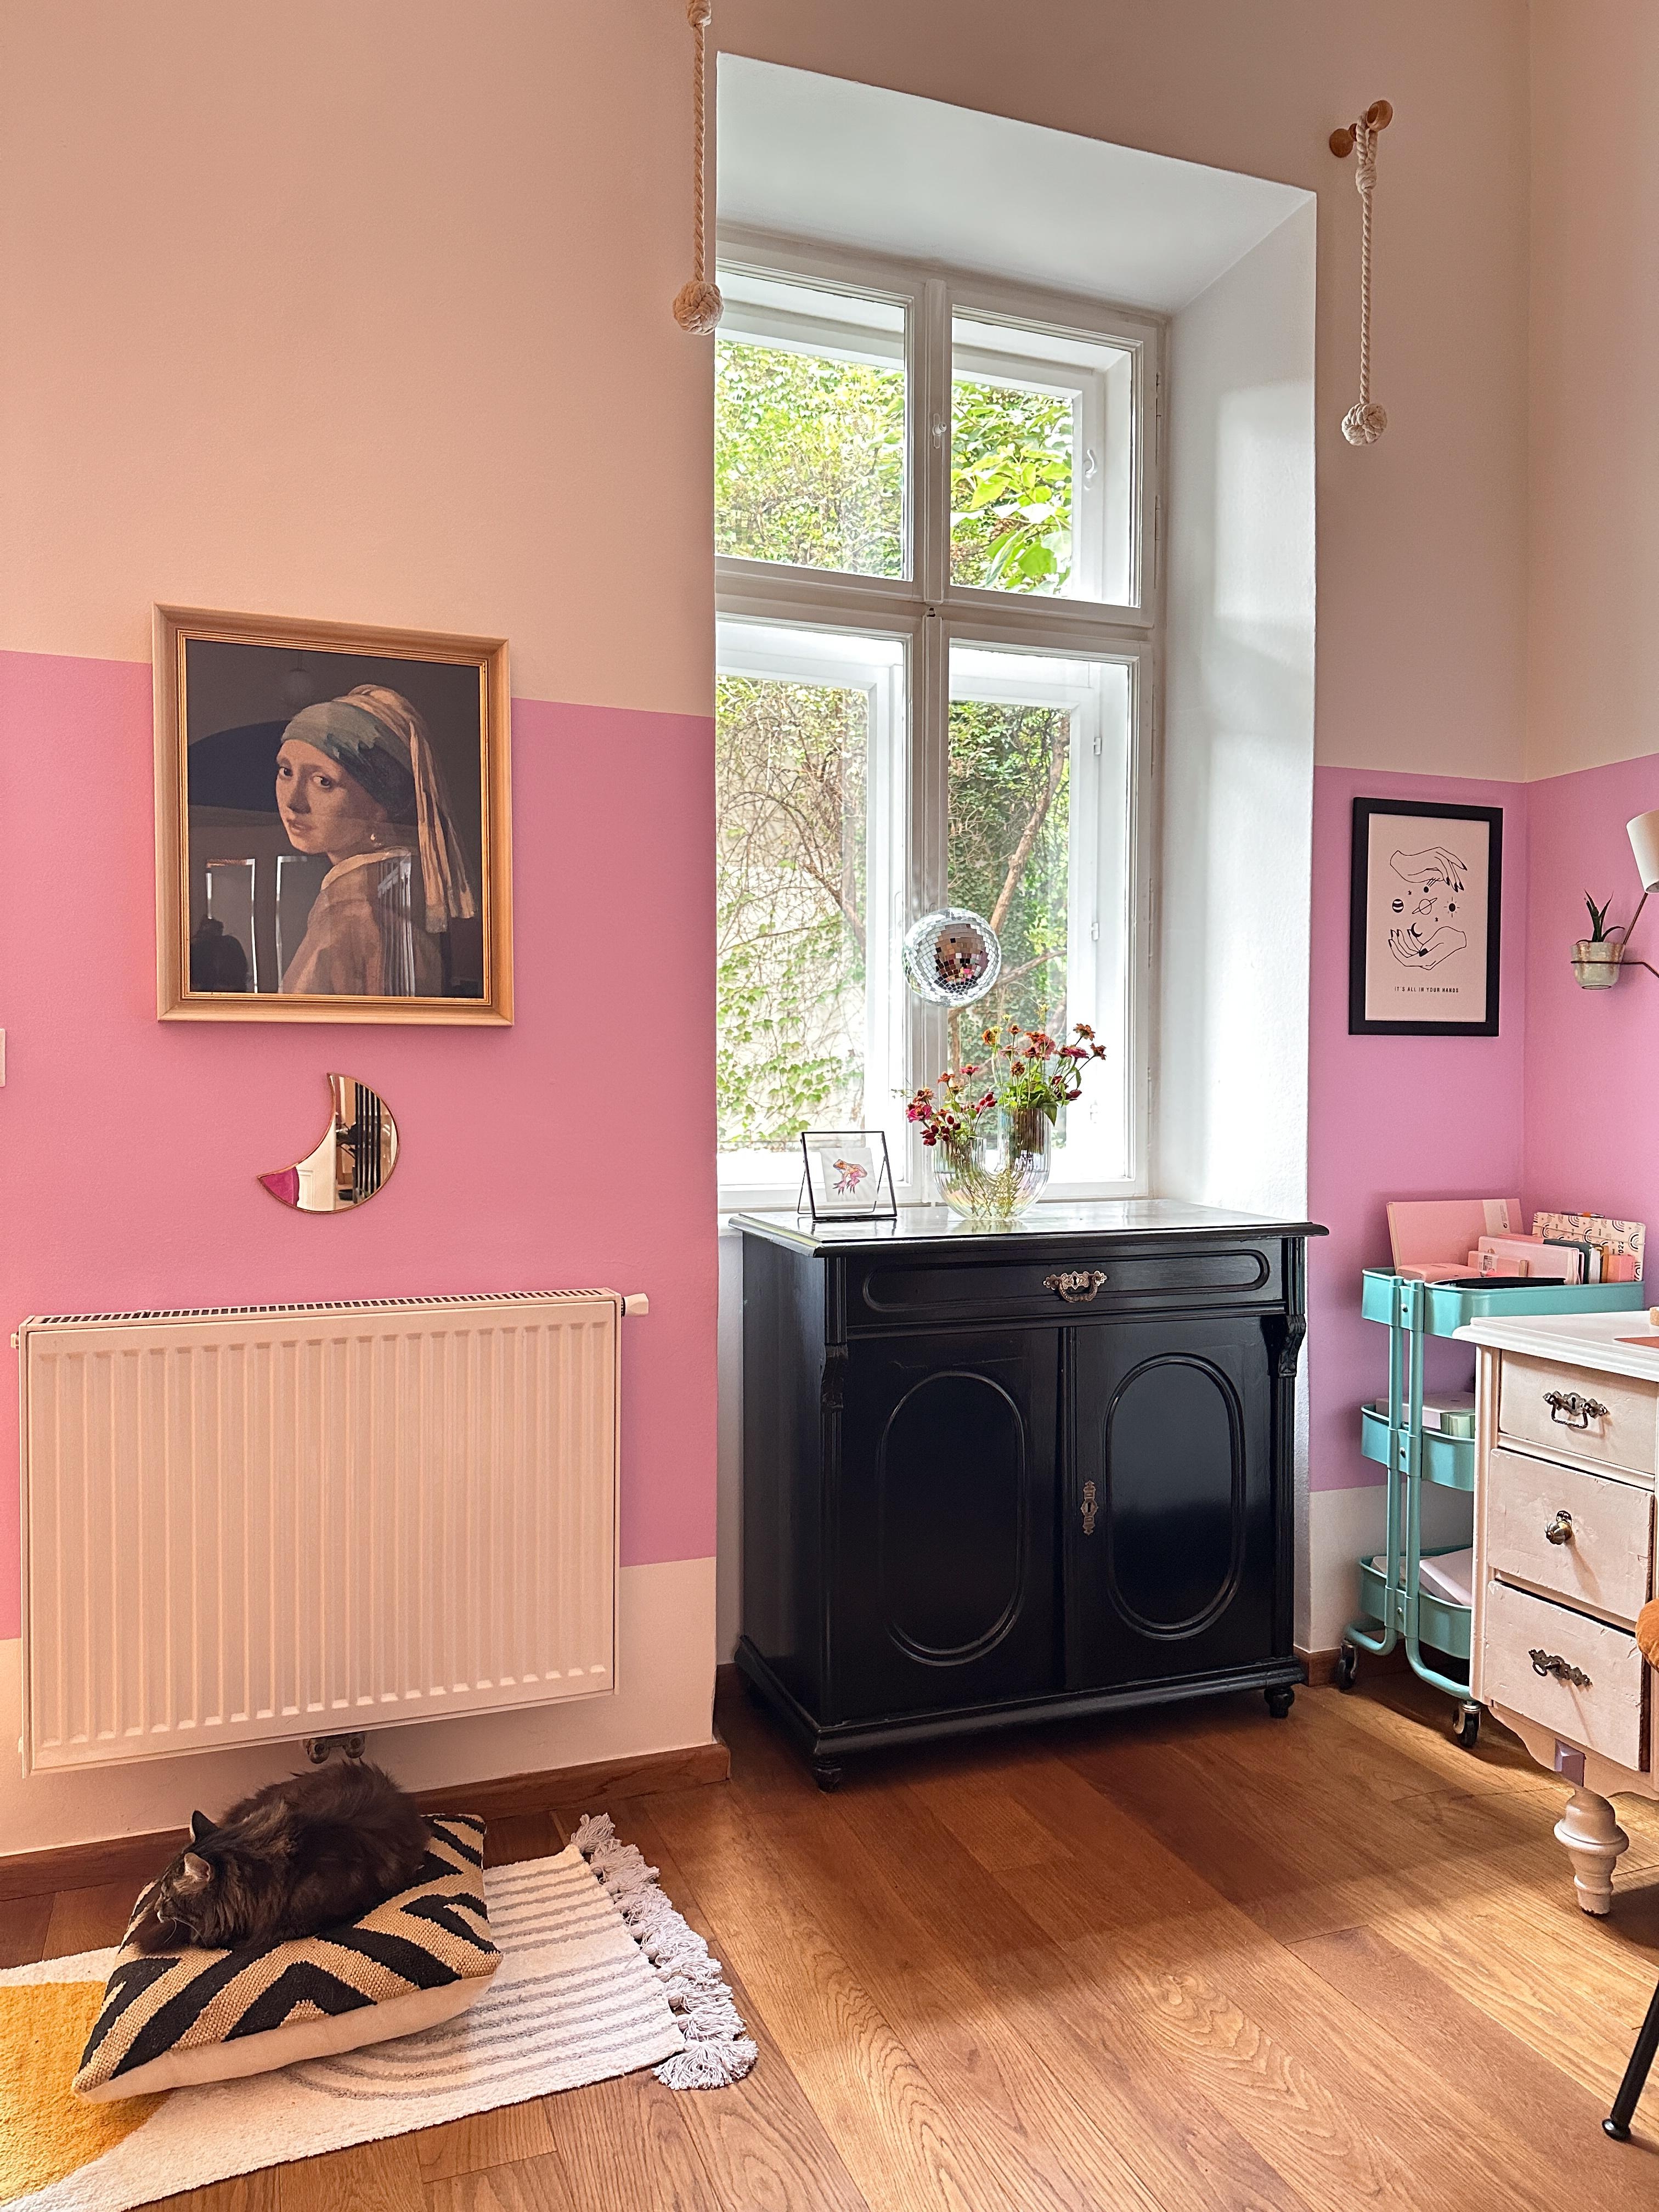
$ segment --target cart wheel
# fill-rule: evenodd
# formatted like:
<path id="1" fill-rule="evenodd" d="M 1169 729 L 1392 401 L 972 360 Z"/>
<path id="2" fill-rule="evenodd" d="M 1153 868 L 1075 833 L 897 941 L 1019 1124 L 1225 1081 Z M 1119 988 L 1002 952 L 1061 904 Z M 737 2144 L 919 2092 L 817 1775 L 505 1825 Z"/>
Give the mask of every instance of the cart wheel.
<path id="1" fill-rule="evenodd" d="M 1288 1716 L 1294 1700 L 1295 1692 L 1293 1686 L 1281 1685 L 1266 1688 L 1264 1694 L 1270 1717 L 1280 1721 Z"/>
<path id="2" fill-rule="evenodd" d="M 1335 1665 L 1334 1677 L 1336 1688 L 1345 1692 L 1352 1690 L 1356 1680 L 1358 1654 L 1357 1647 L 1345 1641 L 1340 1649 Z"/>
<path id="3" fill-rule="evenodd" d="M 1455 1741 L 1466 1750 L 1474 1750 L 1478 1741 L 1481 1709 L 1477 1704 L 1465 1702 L 1457 1707 L 1452 1731 Z"/>

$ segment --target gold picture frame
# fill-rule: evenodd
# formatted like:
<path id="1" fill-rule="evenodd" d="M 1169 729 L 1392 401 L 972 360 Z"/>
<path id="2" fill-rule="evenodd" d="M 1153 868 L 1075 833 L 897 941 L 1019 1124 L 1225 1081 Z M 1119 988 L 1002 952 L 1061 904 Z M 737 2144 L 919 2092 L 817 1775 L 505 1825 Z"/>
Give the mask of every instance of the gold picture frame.
<path id="1" fill-rule="evenodd" d="M 513 1018 L 508 665 L 505 640 L 156 605 L 154 611 L 158 1018 L 167 1020 L 507 1024 Z"/>

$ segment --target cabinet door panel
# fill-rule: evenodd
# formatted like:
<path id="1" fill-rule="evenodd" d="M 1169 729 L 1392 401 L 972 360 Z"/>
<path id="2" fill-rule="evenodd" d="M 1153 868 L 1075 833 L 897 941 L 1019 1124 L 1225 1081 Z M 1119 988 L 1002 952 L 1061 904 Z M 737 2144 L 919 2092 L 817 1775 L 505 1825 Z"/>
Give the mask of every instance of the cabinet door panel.
<path id="1" fill-rule="evenodd" d="M 1259 1319 L 1080 1328 L 1067 1336 L 1066 1394 L 1073 1462 L 1066 1528 L 1068 1686 L 1094 1688 L 1174 1677 L 1265 1659 L 1273 1650 L 1273 1587 L 1275 1568 L 1270 1358 Z"/>
<path id="2" fill-rule="evenodd" d="M 835 1541 L 838 1566 L 831 1602 L 830 1668 L 837 1718 L 954 1707 L 1056 1688 L 1059 1678 L 1054 1558 L 1058 1334 L 1043 1330 L 1012 1336 L 934 1334 L 854 1345 L 849 1354 Z"/>

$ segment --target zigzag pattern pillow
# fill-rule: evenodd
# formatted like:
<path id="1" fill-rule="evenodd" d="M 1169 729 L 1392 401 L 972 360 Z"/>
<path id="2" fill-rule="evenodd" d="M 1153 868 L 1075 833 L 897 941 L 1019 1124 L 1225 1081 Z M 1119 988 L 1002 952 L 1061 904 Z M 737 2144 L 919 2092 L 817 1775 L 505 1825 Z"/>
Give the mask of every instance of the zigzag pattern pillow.
<path id="1" fill-rule="evenodd" d="M 203 1950 L 149 1955 L 122 1948 L 72 2087 L 84 2100 L 102 2101 L 253 2074 L 419 2031 L 463 2009 L 482 1992 L 500 1960 L 490 1936 L 482 1882 L 483 1821 L 468 1815 L 429 1819 L 431 1845 L 417 1883 L 357 1921 L 270 1949 Z"/>

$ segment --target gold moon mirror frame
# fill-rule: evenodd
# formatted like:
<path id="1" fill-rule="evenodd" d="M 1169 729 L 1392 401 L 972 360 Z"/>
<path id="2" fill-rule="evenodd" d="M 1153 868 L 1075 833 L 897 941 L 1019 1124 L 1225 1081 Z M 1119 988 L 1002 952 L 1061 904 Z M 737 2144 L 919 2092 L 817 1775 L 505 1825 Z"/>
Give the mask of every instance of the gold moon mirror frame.
<path id="1" fill-rule="evenodd" d="M 312 1152 L 292 1167 L 260 1175 L 257 1180 L 282 1204 L 309 1213 L 337 1213 L 359 1206 L 376 1194 L 391 1176 L 397 1161 L 399 1140 L 396 1121 L 380 1094 L 350 1077 L 333 1073 L 328 1076 L 331 1104 L 331 1125 Z"/>

